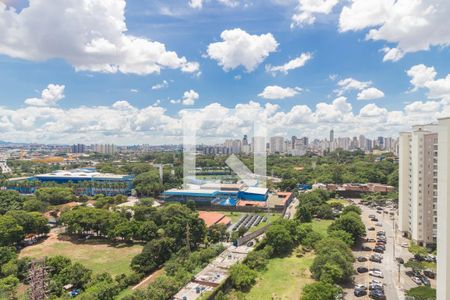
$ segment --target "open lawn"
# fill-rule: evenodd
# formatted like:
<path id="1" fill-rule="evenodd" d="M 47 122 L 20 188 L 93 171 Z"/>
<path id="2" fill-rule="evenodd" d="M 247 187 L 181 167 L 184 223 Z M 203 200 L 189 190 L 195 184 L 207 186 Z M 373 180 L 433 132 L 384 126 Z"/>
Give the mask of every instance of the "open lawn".
<path id="1" fill-rule="evenodd" d="M 296 257 L 295 254 L 288 257 L 270 259 L 270 260 L 267 266 L 267 270 L 261 273 L 256 283 L 249 292 L 245 295 L 245 299 L 252 300 L 289 299 L 300 299 L 301 292 L 303 286 L 314 281 L 310 276 L 309 268 L 313 261 L 314 255 L 309 253 L 302 257 Z"/>
<path id="2" fill-rule="evenodd" d="M 234 212 L 222 211 L 218 211 L 218 212 L 223 214 L 231 219 L 232 224 L 235 224 L 241 217 L 245 215 L 245 213 L 241 212 Z"/>
<path id="3" fill-rule="evenodd" d="M 62 255 L 71 258 L 73 262 L 78 262 L 90 269 L 95 273 L 107 272 L 114 276 L 122 273 L 129 274 L 131 270 L 129 266 L 132 258 L 141 252 L 143 246 L 137 245 L 130 246 L 124 245 L 120 245 L 116 247 L 106 244 L 98 244 L 93 241 L 80 244 L 67 241 L 58 240 L 56 234 L 51 233 L 49 238 L 43 242 L 23 249 L 20 253 L 20 257 L 42 258 L 48 256 Z"/>
<path id="4" fill-rule="evenodd" d="M 329 226 L 333 221 L 334 220 L 323 220 L 315 219 L 314 221 L 313 219 L 312 226 L 313 230 L 321 234 L 325 237 L 328 235 L 327 230 Z"/>
<path id="5" fill-rule="evenodd" d="M 301 294 L 303 287 L 307 284 L 314 282 L 310 273 L 309 268 L 312 264 L 315 257 L 313 252 L 307 253 L 301 257 L 297 257 L 297 251 L 293 251 L 290 256 L 270 259 L 266 270 L 259 273 L 258 279 L 256 283 L 248 293 L 245 293 L 245 300 L 265 300 L 278 299 L 283 300 L 300 299 Z M 327 228 L 334 221 L 330 220 L 313 220 L 312 225 L 312 229 L 327 237 Z"/>
<path id="6" fill-rule="evenodd" d="M 349 202 L 345 199 L 337 199 L 333 198 L 327 201 L 328 204 L 336 203 L 339 203 L 345 206 L 349 204 Z"/>

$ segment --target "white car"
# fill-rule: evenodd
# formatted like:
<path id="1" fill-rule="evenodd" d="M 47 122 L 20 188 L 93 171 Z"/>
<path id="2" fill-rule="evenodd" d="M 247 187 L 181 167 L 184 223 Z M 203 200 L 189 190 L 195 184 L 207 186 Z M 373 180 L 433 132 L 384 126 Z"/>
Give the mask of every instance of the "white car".
<path id="1" fill-rule="evenodd" d="M 383 273 L 381 271 L 377 270 L 372 270 L 374 271 L 369 271 L 369 275 L 374 277 L 383 278 L 384 278 Z"/>
<path id="2" fill-rule="evenodd" d="M 410 247 L 408 246 L 410 245 L 406 242 L 403 242 L 401 245 L 401 247 L 406 248 Z"/>
<path id="3" fill-rule="evenodd" d="M 355 284 L 354 289 L 358 289 L 367 290 L 367 287 L 365 285 L 361 284 Z"/>

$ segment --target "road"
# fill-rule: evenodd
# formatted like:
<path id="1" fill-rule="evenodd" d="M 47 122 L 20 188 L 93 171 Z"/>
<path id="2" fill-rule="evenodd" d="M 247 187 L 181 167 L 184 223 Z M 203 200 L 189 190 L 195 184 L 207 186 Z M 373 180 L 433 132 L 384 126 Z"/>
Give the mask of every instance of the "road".
<path id="1" fill-rule="evenodd" d="M 395 220 L 387 213 L 377 213 L 376 210 L 365 206 L 360 206 L 362 209 L 362 219 L 366 227 L 375 227 L 376 231 L 367 231 L 367 238 L 376 239 L 376 232 L 381 230 L 385 231 L 387 240 L 386 249 L 383 255 L 383 259 L 382 263 L 377 263 L 369 261 L 365 262 L 355 262 L 355 269 L 359 266 L 364 266 L 368 268 L 378 268 L 383 272 L 384 278 L 380 279 L 370 277 L 367 273 L 354 275 L 354 281 L 357 284 L 363 284 L 367 286 L 372 279 L 380 280 L 385 283 L 385 294 L 387 300 L 405 300 L 404 291 L 417 286 L 405 273 L 405 268 L 397 263 L 396 257 L 402 257 L 405 262 L 413 255 L 405 248 L 401 247 L 401 243 L 409 241 L 397 234 L 395 234 L 394 225 Z M 362 256 L 368 258 L 374 253 L 371 251 L 361 251 L 361 245 L 357 245 L 353 252 L 355 257 Z M 345 299 L 370 299 L 368 296 L 360 297 L 353 296 L 353 286 L 344 290 L 345 294 Z M 375 226 L 375 222 L 370 220 L 369 215 L 376 215 L 382 226 Z M 371 248 L 375 247 L 375 243 L 367 243 L 363 243 Z M 359 200 L 354 202 L 358 204 Z M 400 268 L 400 277 L 399 274 L 399 266 Z"/>

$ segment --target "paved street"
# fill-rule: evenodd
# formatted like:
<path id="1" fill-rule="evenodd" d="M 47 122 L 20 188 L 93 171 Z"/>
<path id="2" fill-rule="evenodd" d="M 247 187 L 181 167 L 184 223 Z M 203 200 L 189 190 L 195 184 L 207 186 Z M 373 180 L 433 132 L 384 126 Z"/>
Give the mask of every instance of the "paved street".
<path id="1" fill-rule="evenodd" d="M 365 262 L 355 262 L 355 269 L 360 266 L 364 266 L 368 268 L 378 268 L 383 272 L 384 278 L 380 279 L 369 276 L 368 273 L 358 274 L 354 276 L 354 280 L 355 284 L 363 284 L 367 286 L 372 279 L 381 280 L 385 285 L 385 294 L 387 300 L 401 300 L 405 299 L 404 295 L 404 291 L 417 286 L 405 273 L 405 268 L 397 263 L 396 257 L 402 257 L 405 262 L 412 257 L 407 248 L 401 247 L 401 244 L 409 240 L 395 234 L 393 216 L 391 217 L 389 213 L 377 213 L 376 209 L 372 209 L 365 206 L 361 206 L 362 210 L 362 218 L 366 228 L 375 227 L 374 231 L 367 231 L 367 238 L 376 239 L 376 233 L 381 230 L 385 231 L 387 240 L 386 249 L 383 255 L 383 259 L 382 263 L 378 263 L 369 261 Z M 358 245 L 354 251 L 354 257 L 363 256 L 368 259 L 374 252 L 372 251 L 361 251 L 361 245 Z M 353 296 L 353 287 L 350 287 L 345 290 L 345 299 L 370 299 L 368 296 L 360 297 Z M 383 226 L 375 226 L 376 222 L 370 220 L 369 215 L 375 215 Z M 363 244 L 373 248 L 376 244 L 365 242 Z M 400 268 L 400 277 L 399 274 L 399 266 Z"/>

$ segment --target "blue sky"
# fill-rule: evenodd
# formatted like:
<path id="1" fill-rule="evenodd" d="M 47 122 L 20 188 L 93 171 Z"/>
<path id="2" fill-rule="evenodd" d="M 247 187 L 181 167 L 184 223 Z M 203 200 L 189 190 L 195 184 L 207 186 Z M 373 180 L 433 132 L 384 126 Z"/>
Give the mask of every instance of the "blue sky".
<path id="1" fill-rule="evenodd" d="M 228 108 L 254 101 L 278 119 L 288 118 L 294 107 L 302 107 L 304 113 L 313 116 L 313 120 L 306 116 L 299 121 L 282 124 L 273 134 L 323 136 L 323 128 L 335 127 L 338 134 L 359 134 L 366 130 L 369 137 L 381 134 L 393 136 L 414 122 L 426 122 L 447 112 L 450 80 L 445 77 L 450 73 L 449 47 L 450 34 L 440 34 L 439 39 L 431 36 L 445 30 L 442 15 L 422 15 L 424 7 L 434 6 L 449 12 L 450 5 L 443 0 L 417 1 L 404 14 L 394 1 L 377 0 L 363 1 L 320 0 L 311 6 L 311 0 L 221 1 L 217 0 L 203 1 L 201 7 L 187 1 L 127 1 L 123 10 L 124 0 L 94 0 L 96 7 L 90 8 L 65 0 L 48 10 L 44 0 L 25 1 L 4 1 L 5 5 L 0 4 L 0 22 L 7 27 L 0 31 L 0 66 L 0 118 L 4 124 L 0 128 L 0 139 L 15 140 L 19 139 L 42 140 L 46 142 L 76 142 L 82 139 L 129 143 L 142 141 L 141 127 L 128 118 L 117 120 L 128 126 L 127 130 L 91 120 L 84 121 L 92 126 L 68 124 L 57 118 L 71 118 L 71 110 L 87 106 L 95 116 L 96 107 L 111 107 L 118 101 L 126 102 L 137 113 L 148 107 L 157 107 L 166 120 L 148 127 L 143 142 L 157 143 L 159 135 L 175 136 L 176 127 L 167 134 L 161 128 L 178 118 L 181 109 L 203 109 L 214 102 Z M 138 43 L 130 44 L 122 56 L 114 56 L 92 41 L 100 38 L 117 47 L 117 40 L 132 36 L 142 41 L 163 43 L 166 49 L 155 56 L 162 56 L 173 50 L 178 62 L 158 62 L 160 72 L 142 71 L 148 61 L 135 60 L 133 47 L 138 48 Z M 234 33 L 261 43 L 260 51 L 268 50 L 249 71 L 236 49 L 221 37 L 223 31 L 239 30 Z M 275 75 L 267 71 L 267 66 L 280 66 L 303 54 L 312 55 L 303 66 Z M 41 92 L 50 85 L 64 86 L 60 96 L 48 102 L 25 101 L 30 98 L 42 99 Z M 351 106 L 350 110 L 327 106 L 334 118 L 320 118 L 316 105 L 322 103 L 330 105 L 339 97 L 346 97 L 337 101 Z M 215 55 L 238 65 L 225 70 L 207 49 L 214 43 L 225 43 L 221 49 L 232 49 Z M 261 94 L 268 85 L 290 90 L 289 97 L 282 98 L 278 89 L 275 96 L 264 98 Z M 408 70 L 422 64 L 432 75 L 420 83 L 412 83 L 422 72 L 407 74 Z M 339 93 L 339 82 L 347 79 L 366 84 Z M 384 96 L 370 96 L 365 100 L 357 100 L 358 94 L 369 88 L 375 89 Z M 127 31 L 107 28 L 109 18 L 126 25 Z M 78 21 L 57 17 L 67 9 L 72 9 Z M 88 10 L 114 6 L 92 19 Z M 400 55 L 388 59 L 382 48 L 396 49 Z M 418 28 L 414 19 L 440 23 Z M 35 115 L 25 123 L 16 121 L 24 114 Z M 105 71 L 105 64 L 119 66 L 115 72 Z M 92 44 L 96 55 L 81 49 Z M 190 91 L 192 99 L 183 102 L 183 94 Z M 152 87 L 165 81 L 167 85 L 159 90 Z M 370 3 L 386 8 L 378 12 Z M 396 23 L 403 25 L 403 32 L 394 28 Z M 368 37 L 373 29 L 378 32 L 376 37 Z M 31 128 L 37 129 L 34 134 L 25 134 Z M 251 60 L 253 53 L 244 53 L 245 57 Z M 302 16 L 300 22 L 295 22 L 295 15 Z M 45 22 L 34 16 L 40 16 L 49 20 Z M 269 109 L 267 102 L 278 107 Z M 414 21 L 403 24 L 405 19 Z M 147 133 L 158 126 L 154 133 Z M 148 52 L 151 48 L 139 49 Z M 106 108 L 102 113 L 108 116 Z M 364 18 L 354 18 L 366 14 Z M 13 29 L 25 34 L 18 34 Z"/>

